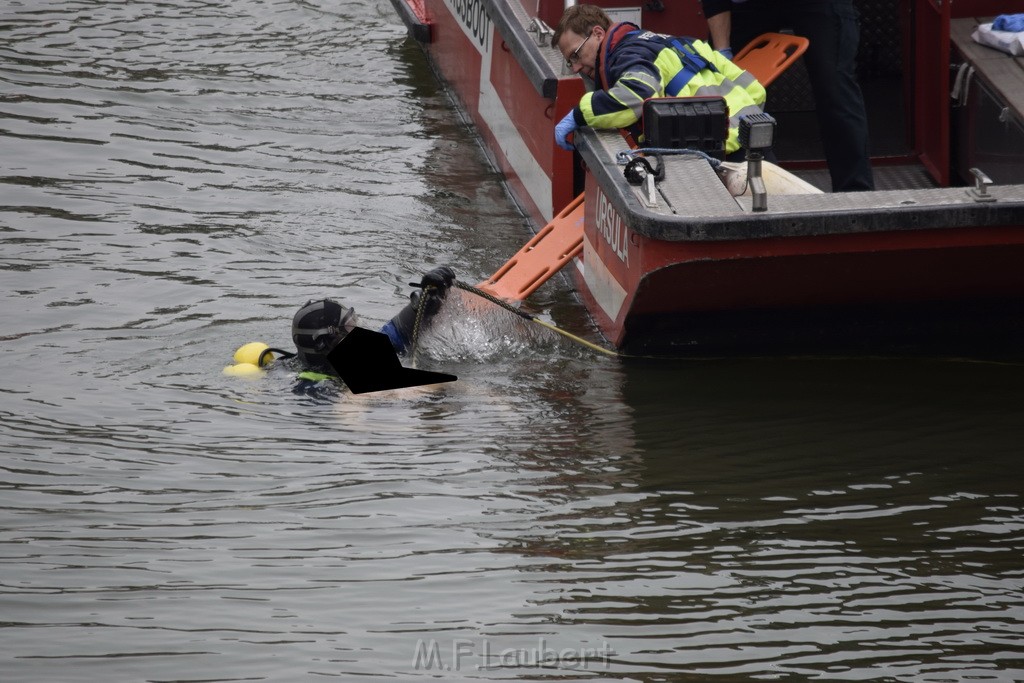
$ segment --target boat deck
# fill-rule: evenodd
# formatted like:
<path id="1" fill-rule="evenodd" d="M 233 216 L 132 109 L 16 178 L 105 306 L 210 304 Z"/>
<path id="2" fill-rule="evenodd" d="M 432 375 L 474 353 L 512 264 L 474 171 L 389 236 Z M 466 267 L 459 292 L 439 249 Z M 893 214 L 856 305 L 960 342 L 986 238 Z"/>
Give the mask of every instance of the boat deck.
<path id="1" fill-rule="evenodd" d="M 1002 226 L 1019 224 L 1024 206 L 1024 185 L 991 185 L 982 194 L 972 187 L 931 187 L 922 169 L 907 167 L 881 167 L 879 187 L 884 188 L 891 178 L 896 188 L 856 193 L 769 194 L 767 211 L 753 212 L 750 196 L 733 197 L 708 163 L 699 157 L 673 155 L 664 157 L 665 178 L 658 183 L 654 203 L 650 203 L 643 188 L 629 185 L 623 177 L 623 166 L 617 162 L 617 154 L 629 148 L 618 132 L 581 129 L 577 142 L 586 166 L 617 211 L 641 234 L 659 240 L 722 240 L 933 229 L 968 226 Z"/>
<path id="2" fill-rule="evenodd" d="M 884 165 L 876 164 L 872 168 L 876 190 L 884 191 L 889 190 L 901 190 L 924 189 L 938 187 L 934 181 L 921 164 L 908 164 Z M 824 192 L 829 192 L 831 188 L 831 179 L 828 169 L 815 169 L 807 170 L 801 169 L 792 171 L 794 175 L 808 182 Z"/>

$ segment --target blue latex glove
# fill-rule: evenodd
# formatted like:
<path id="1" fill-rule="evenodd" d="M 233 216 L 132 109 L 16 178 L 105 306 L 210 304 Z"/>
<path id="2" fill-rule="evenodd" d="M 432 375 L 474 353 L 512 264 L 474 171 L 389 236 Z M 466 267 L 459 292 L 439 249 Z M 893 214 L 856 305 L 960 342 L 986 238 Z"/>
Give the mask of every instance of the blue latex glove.
<path id="1" fill-rule="evenodd" d="M 568 136 L 573 133 L 578 127 L 574 117 L 574 111 L 570 111 L 555 127 L 555 139 L 558 146 L 565 150 L 570 151 L 575 149 L 573 144 L 568 141 Z"/>
<path id="2" fill-rule="evenodd" d="M 992 29 L 1000 31 L 1017 32 L 1024 32 L 1024 14 L 1012 14 L 1010 15 L 1000 15 L 996 17 L 992 25 Z"/>
<path id="3" fill-rule="evenodd" d="M 731 47 L 725 47 L 718 50 L 718 52 L 727 58 L 727 59 L 732 60 L 734 55 L 733 51 Z"/>

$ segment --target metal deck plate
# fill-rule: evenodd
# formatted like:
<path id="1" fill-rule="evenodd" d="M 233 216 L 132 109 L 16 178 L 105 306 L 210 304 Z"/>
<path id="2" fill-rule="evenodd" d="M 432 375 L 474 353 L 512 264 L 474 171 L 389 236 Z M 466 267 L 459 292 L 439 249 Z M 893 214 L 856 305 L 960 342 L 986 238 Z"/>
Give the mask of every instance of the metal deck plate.
<path id="1" fill-rule="evenodd" d="M 653 212 L 667 217 L 680 215 L 698 218 L 717 218 L 730 217 L 742 213 L 740 206 L 705 160 L 699 157 L 681 156 L 663 156 L 662 160 L 665 166 L 665 178 L 658 185 L 658 204 L 648 208 Z M 618 153 L 630 149 L 620 133 L 601 130 L 596 136 L 604 157 L 609 160 L 608 171 L 610 175 L 617 175 L 625 187 L 643 204 L 644 193 L 640 189 L 626 184 L 623 175 L 624 167 L 615 161 Z"/>

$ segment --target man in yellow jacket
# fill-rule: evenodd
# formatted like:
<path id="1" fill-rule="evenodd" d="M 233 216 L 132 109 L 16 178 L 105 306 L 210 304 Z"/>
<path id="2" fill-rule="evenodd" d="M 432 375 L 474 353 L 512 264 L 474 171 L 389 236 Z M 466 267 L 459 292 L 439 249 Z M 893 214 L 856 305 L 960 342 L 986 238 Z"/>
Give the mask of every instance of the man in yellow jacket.
<path id="1" fill-rule="evenodd" d="M 626 22 L 614 24 L 601 8 L 591 5 L 573 5 L 566 9 L 552 37 L 551 45 L 562 53 L 573 72 L 588 77 L 598 88 L 584 95 L 578 104 L 555 127 L 557 145 L 568 151 L 574 148 L 568 137 L 580 126 L 630 129 L 639 142 L 639 126 L 644 100 L 656 97 L 723 96 L 729 109 L 730 129 L 725 149 L 728 155 L 739 151 L 738 122 L 741 115 L 761 112 L 766 90 L 751 74 L 743 70 L 703 41 L 664 35 L 642 30 L 634 24 Z"/>

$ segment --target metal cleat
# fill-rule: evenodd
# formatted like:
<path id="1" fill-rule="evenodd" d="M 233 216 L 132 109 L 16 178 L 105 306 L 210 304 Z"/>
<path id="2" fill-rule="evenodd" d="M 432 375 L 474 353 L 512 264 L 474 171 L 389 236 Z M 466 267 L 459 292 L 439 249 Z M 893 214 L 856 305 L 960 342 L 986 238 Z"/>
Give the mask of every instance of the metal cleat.
<path id="1" fill-rule="evenodd" d="M 975 187 L 967 190 L 967 194 L 973 198 L 975 202 L 995 202 L 997 198 L 987 193 L 988 187 L 994 183 L 990 177 L 977 167 L 969 168 L 971 174 L 975 176 Z"/>
<path id="2" fill-rule="evenodd" d="M 548 42 L 553 34 L 553 29 L 538 17 L 534 17 L 531 21 L 527 29 L 528 33 L 535 34 L 535 42 L 540 47 L 548 47 Z"/>

